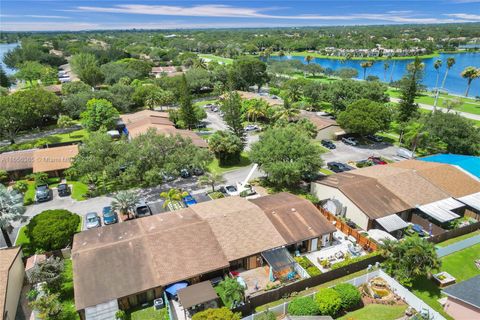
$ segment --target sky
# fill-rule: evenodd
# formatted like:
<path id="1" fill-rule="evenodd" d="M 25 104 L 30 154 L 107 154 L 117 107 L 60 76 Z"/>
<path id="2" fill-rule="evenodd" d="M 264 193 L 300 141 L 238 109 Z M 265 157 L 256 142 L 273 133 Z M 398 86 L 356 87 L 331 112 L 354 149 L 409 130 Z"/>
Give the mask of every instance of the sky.
<path id="1" fill-rule="evenodd" d="M 480 0 L 356 0 L 350 1 L 338 0 L 334 1 L 328 0 L 261 0 L 254 1 L 234 0 L 213 1 L 197 0 L 158 1 L 128 0 L 98 0 L 94 1 L 72 0 L 0 0 L 0 31 L 67 31 L 114 29 L 163 29 L 271 27 L 392 24 L 420 24 L 439 23 L 480 22 Z"/>

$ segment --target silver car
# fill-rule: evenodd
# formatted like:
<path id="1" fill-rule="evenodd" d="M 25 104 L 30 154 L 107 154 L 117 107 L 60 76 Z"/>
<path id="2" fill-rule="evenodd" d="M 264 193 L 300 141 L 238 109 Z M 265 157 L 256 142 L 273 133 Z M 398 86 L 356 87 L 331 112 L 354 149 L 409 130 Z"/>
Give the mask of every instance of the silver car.
<path id="1" fill-rule="evenodd" d="M 93 212 L 89 212 L 91 213 L 87 213 L 85 218 L 86 220 L 86 228 L 89 229 L 96 228 L 101 226 L 101 222 L 100 218 L 97 213 Z"/>

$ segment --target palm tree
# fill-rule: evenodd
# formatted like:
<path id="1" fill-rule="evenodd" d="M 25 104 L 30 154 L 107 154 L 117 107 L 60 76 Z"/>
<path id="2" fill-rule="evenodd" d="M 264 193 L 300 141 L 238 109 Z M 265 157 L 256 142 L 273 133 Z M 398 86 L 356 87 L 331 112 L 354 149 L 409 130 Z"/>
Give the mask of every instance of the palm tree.
<path id="1" fill-rule="evenodd" d="M 228 277 L 227 276 L 224 280 L 219 283 L 219 285 L 223 291 L 224 293 L 225 299 L 228 301 L 232 301 L 233 303 L 234 304 L 243 301 L 245 288 L 235 279 Z"/>
<path id="2" fill-rule="evenodd" d="M 434 62 L 434 69 L 435 69 L 437 74 L 436 79 L 435 89 L 436 89 L 434 104 L 433 112 L 437 111 L 436 110 L 437 103 L 439 94 L 438 81 L 439 83 L 440 68 L 442 65 L 442 60 L 438 59 Z"/>
<path id="3" fill-rule="evenodd" d="M 466 97 L 468 97 L 469 92 L 471 84 L 473 80 L 480 77 L 480 69 L 470 66 L 469 66 L 462 71 L 461 76 L 466 79 L 467 79 L 467 88 L 465 94 Z"/>
<path id="4" fill-rule="evenodd" d="M 265 100 L 259 99 L 254 99 L 250 100 L 246 110 L 245 113 L 247 117 L 247 120 L 253 119 L 254 122 L 256 122 L 258 118 L 266 117 L 266 112 L 269 106 L 267 102 Z"/>
<path id="5" fill-rule="evenodd" d="M 215 192 L 215 185 L 222 183 L 226 181 L 224 177 L 220 174 L 216 173 L 211 173 L 207 172 L 207 173 L 199 178 L 198 183 L 201 185 L 207 185 L 211 187 L 212 188 L 212 192 Z"/>
<path id="6" fill-rule="evenodd" d="M 452 68 L 456 61 L 455 62 L 455 58 L 451 57 L 447 59 L 447 67 L 445 72 L 444 77 L 442 81 L 441 89 L 443 89 L 445 85 L 446 80 L 448 75 L 449 70 Z"/>
<path id="7" fill-rule="evenodd" d="M 390 66 L 388 62 L 384 62 L 383 66 L 384 68 L 384 80 L 386 83 L 387 74 L 387 70 L 388 70 Z"/>
<path id="8" fill-rule="evenodd" d="M 275 113 L 275 117 L 277 120 L 281 120 L 292 121 L 296 118 L 297 118 L 300 113 L 300 109 L 296 106 L 292 105 L 288 99 L 286 99 L 285 98 L 283 107 L 279 107 L 276 111 Z"/>
<path id="9" fill-rule="evenodd" d="M 419 122 L 413 122 L 408 125 L 407 124 L 406 130 L 404 134 L 404 139 L 410 143 L 411 150 L 414 155 L 418 146 L 424 139 L 428 138 L 428 132 L 425 128 L 424 124 Z"/>
<path id="10" fill-rule="evenodd" d="M 112 209 L 116 211 L 119 211 L 120 213 L 129 217 L 131 212 L 135 210 L 135 206 L 139 203 L 140 200 L 138 196 L 135 192 L 131 191 L 120 191 L 114 196 L 114 200 L 112 200 L 111 205 Z"/>
<path id="11" fill-rule="evenodd" d="M 8 190 L 5 186 L 0 184 L 0 228 L 6 243 L 7 247 L 11 247 L 12 243 L 9 234 L 13 229 L 12 222 L 24 219 L 25 208 L 23 205 L 23 195 L 14 190 Z"/>
<path id="12" fill-rule="evenodd" d="M 306 64 L 310 64 L 310 62 L 314 60 L 314 57 L 310 55 L 308 55 L 303 59 L 308 63 Z"/>
<path id="13" fill-rule="evenodd" d="M 392 83 L 393 81 L 393 77 L 394 71 L 396 64 L 396 60 L 393 60 L 393 62 L 390 75 L 390 81 L 388 82 Z"/>
<path id="14" fill-rule="evenodd" d="M 365 81 L 366 77 L 366 73 L 367 69 L 373 66 L 374 62 L 370 60 L 368 61 L 364 61 L 360 63 L 360 64 L 363 69 L 363 78 Z"/>
<path id="15" fill-rule="evenodd" d="M 170 205 L 172 205 L 179 204 L 183 197 L 187 195 L 188 193 L 175 188 L 171 188 L 168 192 L 161 192 L 160 197 L 164 199 L 163 208 L 165 208 Z"/>
<path id="16" fill-rule="evenodd" d="M 205 60 L 201 58 L 197 59 L 195 59 L 193 63 L 193 68 L 207 69 L 207 65 Z"/>

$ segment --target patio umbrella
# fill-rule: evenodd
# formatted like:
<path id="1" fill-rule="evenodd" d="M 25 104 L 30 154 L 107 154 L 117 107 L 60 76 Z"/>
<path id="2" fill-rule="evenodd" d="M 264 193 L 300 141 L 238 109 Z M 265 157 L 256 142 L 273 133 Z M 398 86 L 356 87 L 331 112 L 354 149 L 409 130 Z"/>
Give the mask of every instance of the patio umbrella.
<path id="1" fill-rule="evenodd" d="M 177 294 L 178 290 L 182 289 L 188 286 L 188 283 L 186 282 L 179 282 L 174 284 L 173 284 L 169 286 L 165 289 L 166 292 L 172 296 L 174 296 Z"/>

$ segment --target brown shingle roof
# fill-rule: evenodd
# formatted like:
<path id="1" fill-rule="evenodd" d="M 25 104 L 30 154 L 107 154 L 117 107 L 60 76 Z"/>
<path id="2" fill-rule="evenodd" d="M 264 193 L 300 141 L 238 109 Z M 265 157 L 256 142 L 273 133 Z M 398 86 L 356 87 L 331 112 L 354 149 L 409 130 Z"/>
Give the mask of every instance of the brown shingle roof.
<path id="1" fill-rule="evenodd" d="M 280 99 L 273 99 L 269 97 L 263 96 L 258 95 L 258 94 L 253 92 L 241 91 L 237 90 L 237 92 L 243 100 L 244 99 L 261 99 L 265 101 L 271 106 L 283 105 L 283 101 Z"/>
<path id="2" fill-rule="evenodd" d="M 74 278 L 75 302 L 77 310 L 160 286 L 164 286 L 178 281 L 191 278 L 204 273 L 228 267 L 229 263 L 224 254 L 209 225 L 190 209 L 183 209 L 178 211 L 85 231 L 75 235 L 72 253 Z"/>
<path id="3" fill-rule="evenodd" d="M 25 170 L 32 169 L 33 165 L 33 158 L 34 148 L 29 150 L 25 150 L 9 152 L 4 153 L 0 154 L 0 169 L 9 172 Z"/>
<path id="4" fill-rule="evenodd" d="M 284 240 L 274 226 L 259 207 L 244 198 L 238 197 L 229 197 L 214 201 L 204 202 L 191 207 L 191 209 L 208 222 L 220 244 L 224 253 L 229 261 L 233 261 L 242 258 L 284 245 Z"/>
<path id="5" fill-rule="evenodd" d="M 430 181 L 452 197 L 461 197 L 479 192 L 480 192 L 480 182 L 476 180 L 467 174 L 455 167 L 450 165 L 442 165 L 428 169 L 419 170 L 418 174 Z"/>
<path id="6" fill-rule="evenodd" d="M 78 145 L 67 145 L 69 146 L 64 146 L 52 148 L 38 149 L 34 151 L 33 156 L 33 173 L 42 172 L 48 172 L 52 171 L 68 169 L 70 167 L 74 157 L 78 154 Z"/>
<path id="7" fill-rule="evenodd" d="M 275 194 L 250 200 L 251 202 L 260 207 L 281 235 L 287 244 L 297 243 L 305 240 L 331 233 L 337 230 L 318 210 L 311 202 L 286 192 Z"/>
<path id="8" fill-rule="evenodd" d="M 8 248 L 0 249 L 0 316 L 2 316 L 2 320 L 5 310 L 5 306 L 9 273 L 11 267 L 17 257 L 21 252 L 21 247 L 14 247 Z"/>
<path id="9" fill-rule="evenodd" d="M 331 126 L 339 126 L 335 120 L 330 119 L 323 117 L 318 116 L 310 112 L 302 112 L 302 117 L 308 119 L 315 125 L 318 130 L 321 130 L 327 128 Z"/>

